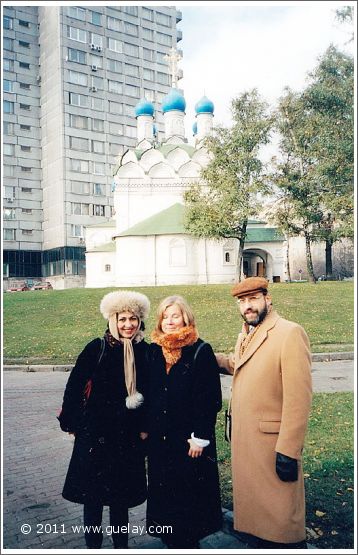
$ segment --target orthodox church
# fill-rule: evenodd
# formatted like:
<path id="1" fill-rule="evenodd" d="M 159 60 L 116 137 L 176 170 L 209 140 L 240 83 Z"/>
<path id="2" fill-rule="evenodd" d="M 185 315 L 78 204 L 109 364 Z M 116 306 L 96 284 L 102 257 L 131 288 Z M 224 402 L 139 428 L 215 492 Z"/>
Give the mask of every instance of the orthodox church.
<path id="1" fill-rule="evenodd" d="M 205 96 L 195 104 L 196 119 L 193 129 L 195 143 L 191 146 L 185 136 L 184 122 L 186 102 L 176 85 L 173 72 L 173 87 L 161 103 L 164 116 L 165 137 L 159 142 L 157 138 L 153 104 L 145 99 L 141 100 L 134 109 L 137 122 L 137 143 L 135 148 L 127 150 L 122 156 L 114 175 L 113 185 L 114 199 L 114 219 L 108 222 L 86 227 L 86 287 L 125 287 L 162 285 L 230 283 L 235 281 L 238 241 L 234 239 L 218 241 L 194 237 L 185 230 L 183 220 L 184 211 L 183 194 L 190 185 L 200 180 L 200 173 L 209 161 L 209 156 L 203 144 L 205 138 L 213 132 L 214 103 Z M 275 228 L 269 227 L 264 221 L 251 220 L 248 226 L 244 254 L 243 272 L 246 276 L 264 275 L 271 281 L 282 281 L 286 280 L 285 267 L 285 242 Z"/>

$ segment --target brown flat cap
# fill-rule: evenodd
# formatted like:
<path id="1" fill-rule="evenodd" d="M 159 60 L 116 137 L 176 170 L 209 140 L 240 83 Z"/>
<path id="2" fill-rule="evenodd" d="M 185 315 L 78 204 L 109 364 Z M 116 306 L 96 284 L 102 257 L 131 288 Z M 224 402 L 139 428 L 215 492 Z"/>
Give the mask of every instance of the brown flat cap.
<path id="1" fill-rule="evenodd" d="M 235 297 L 240 297 L 249 295 L 260 291 L 267 292 L 269 281 L 262 277 L 249 277 L 240 282 L 236 283 L 233 288 L 231 293 Z"/>

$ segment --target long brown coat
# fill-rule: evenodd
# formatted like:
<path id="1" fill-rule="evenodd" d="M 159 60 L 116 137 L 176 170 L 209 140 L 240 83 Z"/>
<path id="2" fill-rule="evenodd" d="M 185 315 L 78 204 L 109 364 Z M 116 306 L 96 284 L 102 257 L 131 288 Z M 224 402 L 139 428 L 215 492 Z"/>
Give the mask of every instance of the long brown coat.
<path id="1" fill-rule="evenodd" d="M 310 350 L 308 337 L 302 327 L 279 316 L 273 311 L 265 318 L 240 360 L 239 348 L 242 337 L 240 333 L 234 355 L 217 355 L 219 366 L 224 367 L 233 375 L 232 392 L 232 461 L 234 516 L 234 529 L 251 534 L 269 541 L 287 543 L 299 542 L 305 539 L 305 496 L 301 457 L 311 404 L 312 391 Z M 275 472 L 276 451 L 299 460 L 299 475 L 297 482 L 282 482 Z"/>

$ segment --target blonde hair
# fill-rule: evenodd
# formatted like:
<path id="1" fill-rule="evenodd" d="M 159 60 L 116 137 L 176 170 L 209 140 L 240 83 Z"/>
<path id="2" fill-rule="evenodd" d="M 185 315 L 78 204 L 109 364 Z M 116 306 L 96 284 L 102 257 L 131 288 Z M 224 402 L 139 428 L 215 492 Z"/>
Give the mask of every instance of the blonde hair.
<path id="1" fill-rule="evenodd" d="M 190 325 L 195 326 L 195 318 L 192 310 L 186 300 L 182 297 L 178 295 L 174 295 L 168 297 L 161 301 L 158 308 L 157 313 L 157 321 L 155 331 L 159 333 L 163 333 L 161 327 L 165 310 L 169 307 L 175 304 L 178 305 L 182 313 L 184 321 L 186 326 Z"/>

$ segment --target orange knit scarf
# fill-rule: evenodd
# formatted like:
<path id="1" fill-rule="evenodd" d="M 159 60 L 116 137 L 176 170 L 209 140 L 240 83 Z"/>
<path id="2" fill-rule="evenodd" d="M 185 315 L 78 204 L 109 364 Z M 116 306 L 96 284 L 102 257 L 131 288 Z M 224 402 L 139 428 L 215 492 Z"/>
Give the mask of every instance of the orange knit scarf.
<path id="1" fill-rule="evenodd" d="M 196 327 L 191 325 L 183 327 L 179 331 L 169 334 L 160 333 L 155 330 L 152 332 L 151 337 L 152 341 L 162 347 L 162 351 L 166 362 L 166 371 L 168 374 L 171 368 L 181 357 L 182 347 L 189 345 L 193 345 L 197 340 L 199 336 Z"/>

